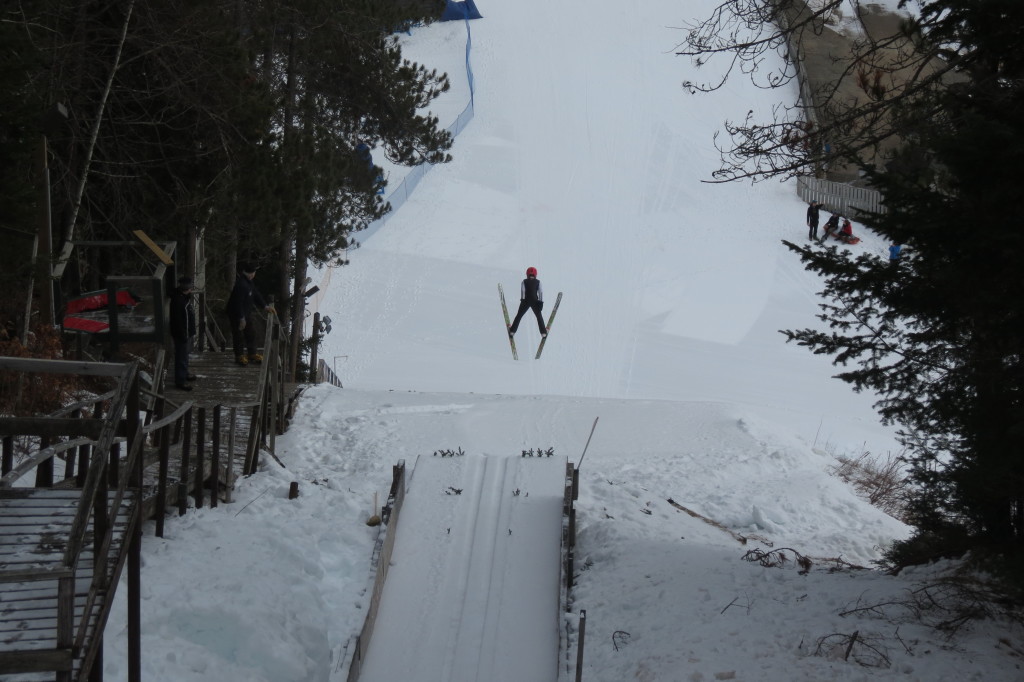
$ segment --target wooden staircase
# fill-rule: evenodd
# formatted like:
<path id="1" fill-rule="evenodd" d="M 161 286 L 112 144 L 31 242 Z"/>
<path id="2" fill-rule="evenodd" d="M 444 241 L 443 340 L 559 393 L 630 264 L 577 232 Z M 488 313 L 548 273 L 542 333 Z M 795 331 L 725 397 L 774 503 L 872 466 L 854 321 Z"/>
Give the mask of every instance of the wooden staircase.
<path id="1" fill-rule="evenodd" d="M 128 682 L 141 682 L 140 550 L 143 519 L 156 519 L 156 535 L 162 535 L 165 512 L 174 503 L 184 515 L 189 494 L 200 508 L 207 493 L 213 507 L 222 484 L 228 502 L 234 476 L 256 472 L 262 451 L 274 456 L 275 440 L 293 414 L 299 390 L 284 379 L 280 325 L 272 318 L 264 336 L 264 363 L 258 367 L 237 368 L 230 353 L 201 353 L 192 368 L 200 377 L 193 392 L 161 392 L 162 362 L 151 392 L 142 389 L 137 365 L 0 357 L 0 378 L 50 373 L 86 375 L 112 384 L 111 391 L 44 417 L 0 417 L 0 437 L 3 441 L 3 465 L 0 471 L 0 681 L 16 674 L 18 682 L 102 680 L 103 631 L 122 572 L 127 568 Z M 15 438 L 32 452 L 21 452 L 15 465 Z M 59 480 L 53 469 L 62 462 L 65 469 Z M 33 473 L 36 487 L 23 487 Z"/>
<path id="2" fill-rule="evenodd" d="M 94 677 L 93 665 L 101 656 L 103 630 L 123 567 L 129 566 L 129 680 L 139 680 L 139 588 L 143 430 L 140 418 L 139 382 L 136 364 L 79 363 L 0 357 L 0 369 L 20 373 L 75 373 L 108 379 L 116 384 L 114 390 L 98 399 L 95 419 L 69 419 L 58 417 L 0 418 L 0 433 L 4 438 L 5 471 L 13 435 L 38 434 L 46 441 L 53 438 L 58 444 L 46 445 L 0 479 L 0 676 L 19 674 L 18 680 L 56 680 L 60 682 Z M 67 479 L 75 486 L 53 485 L 53 460 L 62 452 L 68 462 L 80 464 L 78 475 Z M 36 488 L 14 487 L 29 468 L 36 468 Z M 117 441 L 125 445 L 123 459 Z"/>

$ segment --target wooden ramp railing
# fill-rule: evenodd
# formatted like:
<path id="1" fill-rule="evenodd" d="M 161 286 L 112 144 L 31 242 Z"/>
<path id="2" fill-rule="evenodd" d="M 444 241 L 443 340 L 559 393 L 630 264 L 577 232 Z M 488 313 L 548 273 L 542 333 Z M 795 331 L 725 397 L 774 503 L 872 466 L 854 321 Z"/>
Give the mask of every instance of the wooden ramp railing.
<path id="1" fill-rule="evenodd" d="M 129 565 L 129 680 L 139 680 L 139 562 L 143 432 L 140 417 L 139 379 L 136 364 L 115 364 L 0 358 L 0 372 L 87 375 L 115 383 L 109 399 L 96 401 L 92 418 L 32 417 L 0 417 L 0 433 L 4 440 L 4 474 L 0 481 L 0 669 L 5 673 L 44 673 L 60 682 L 82 678 L 90 673 L 102 645 L 103 629 L 125 560 Z M 14 468 L 12 451 L 15 436 L 38 436 L 39 448 Z M 54 459 L 66 452 L 65 481 L 72 487 L 55 484 Z M 29 470 L 36 471 L 36 488 L 14 487 Z M 124 459 L 112 460 L 118 438 L 126 445 Z M 73 473 L 73 450 L 77 449 L 78 474 Z M 111 486 L 114 471 L 125 472 Z"/>
<path id="2" fill-rule="evenodd" d="M 141 681 L 140 558 L 142 521 L 154 517 L 156 535 L 162 535 L 166 508 L 175 506 L 184 515 L 190 494 L 196 507 L 203 507 L 208 489 L 210 506 L 216 506 L 221 488 L 228 503 L 236 471 L 246 475 L 257 472 L 262 451 L 274 456 L 276 439 L 294 413 L 298 392 L 286 379 L 284 340 L 275 316 L 270 316 L 263 345 L 264 363 L 258 368 L 235 367 L 223 377 L 221 393 L 214 389 L 166 395 L 160 371 L 146 389 L 136 365 L 0 357 L 0 378 L 55 374 L 81 375 L 110 384 L 109 391 L 46 416 L 0 418 L 3 451 L 0 472 L 0 677 L 17 673 L 20 680 L 102 680 L 102 634 L 123 569 L 128 566 L 128 680 Z M 225 353 L 207 353 L 212 363 L 217 356 L 233 358 Z"/>

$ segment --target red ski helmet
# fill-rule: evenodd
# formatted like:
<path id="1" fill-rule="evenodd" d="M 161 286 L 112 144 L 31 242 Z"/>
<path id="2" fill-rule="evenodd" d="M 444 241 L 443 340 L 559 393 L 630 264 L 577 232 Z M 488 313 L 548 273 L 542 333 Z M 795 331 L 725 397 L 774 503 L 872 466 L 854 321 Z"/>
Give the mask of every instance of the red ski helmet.
<path id="1" fill-rule="evenodd" d="M 536 267 L 531 266 L 527 268 L 526 273 L 527 277 L 533 276 L 531 277 L 536 277 L 538 272 Z"/>

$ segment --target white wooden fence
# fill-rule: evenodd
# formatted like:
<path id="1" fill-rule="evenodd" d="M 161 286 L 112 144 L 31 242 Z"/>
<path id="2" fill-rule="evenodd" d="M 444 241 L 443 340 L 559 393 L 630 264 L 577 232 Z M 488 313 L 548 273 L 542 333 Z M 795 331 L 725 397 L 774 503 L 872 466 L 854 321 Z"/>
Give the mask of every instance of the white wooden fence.
<path id="1" fill-rule="evenodd" d="M 813 200 L 820 201 L 828 211 L 850 218 L 856 219 L 861 212 L 885 212 L 881 193 L 873 189 L 853 186 L 849 184 L 808 177 L 798 177 L 797 194 L 807 203 Z"/>

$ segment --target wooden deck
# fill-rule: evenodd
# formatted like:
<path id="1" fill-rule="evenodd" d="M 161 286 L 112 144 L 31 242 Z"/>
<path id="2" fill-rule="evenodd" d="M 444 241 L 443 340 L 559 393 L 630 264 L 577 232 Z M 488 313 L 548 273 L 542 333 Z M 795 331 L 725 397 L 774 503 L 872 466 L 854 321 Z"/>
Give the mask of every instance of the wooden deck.
<path id="1" fill-rule="evenodd" d="M 175 388 L 173 365 L 167 368 L 165 382 L 167 399 L 179 403 L 190 401 L 201 407 L 241 405 L 251 404 L 257 392 L 261 365 L 253 364 L 243 367 L 235 363 L 234 355 L 230 350 L 225 352 L 208 350 L 201 353 L 193 353 L 190 357 L 190 372 L 198 378 L 192 383 L 193 391 L 182 391 Z"/>
<path id="2" fill-rule="evenodd" d="M 219 481 L 225 501 L 231 502 L 230 492 L 237 476 L 242 474 L 249 445 L 244 436 L 251 432 L 253 409 L 260 384 L 262 364 L 237 365 L 232 350 L 221 351 L 209 349 L 201 353 L 193 353 L 190 357 L 190 372 L 198 378 L 190 383 L 193 391 L 182 391 L 174 387 L 173 366 L 166 368 L 165 395 L 167 400 L 176 406 L 190 401 L 204 414 L 208 443 L 213 447 L 214 411 L 219 405 L 219 448 L 222 453 L 232 452 L 232 459 L 222 458 Z M 301 390 L 301 385 L 289 382 L 284 385 L 283 394 L 294 402 Z M 284 430 L 291 415 L 291 410 L 285 408 L 280 431 Z M 274 449 L 270 443 L 269 451 Z"/>

